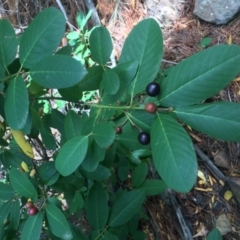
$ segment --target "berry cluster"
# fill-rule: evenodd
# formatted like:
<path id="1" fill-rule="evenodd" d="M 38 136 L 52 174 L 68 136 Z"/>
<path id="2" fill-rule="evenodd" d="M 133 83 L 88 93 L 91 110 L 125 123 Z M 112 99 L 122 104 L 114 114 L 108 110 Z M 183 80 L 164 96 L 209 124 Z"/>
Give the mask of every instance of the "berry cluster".
<path id="1" fill-rule="evenodd" d="M 160 92 L 160 86 L 159 84 L 155 82 L 152 82 L 147 85 L 146 90 L 147 95 L 148 95 L 152 97 L 156 97 Z M 145 132 L 140 132 L 138 136 L 138 140 L 142 145 L 146 145 L 150 143 L 150 137 L 149 133 Z M 156 104 L 152 103 L 147 103 L 145 106 L 145 110 L 149 113 L 155 113 L 157 110 L 157 108 Z M 117 127 L 115 130 L 116 134 L 120 134 L 122 133 L 122 129 L 121 127 Z"/>
<path id="2" fill-rule="evenodd" d="M 36 206 L 33 205 L 35 204 L 31 201 L 28 201 L 25 206 L 26 206 L 26 207 L 28 210 L 28 214 L 31 216 L 33 216 L 37 214 L 38 212 L 38 210 Z"/>

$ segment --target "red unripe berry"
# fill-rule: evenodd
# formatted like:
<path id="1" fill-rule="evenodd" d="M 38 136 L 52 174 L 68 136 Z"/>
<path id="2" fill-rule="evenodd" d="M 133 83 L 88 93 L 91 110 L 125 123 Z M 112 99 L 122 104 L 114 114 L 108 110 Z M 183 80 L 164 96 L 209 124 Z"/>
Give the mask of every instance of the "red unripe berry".
<path id="1" fill-rule="evenodd" d="M 28 201 L 25 206 L 27 207 L 25 208 L 29 208 L 28 209 L 34 206 L 34 205 L 32 201 Z"/>
<path id="2" fill-rule="evenodd" d="M 28 214 L 31 216 L 33 216 L 37 214 L 38 213 L 38 209 L 34 206 L 30 208 L 29 207 Z"/>
<path id="3" fill-rule="evenodd" d="M 157 110 L 157 106 L 153 103 L 147 103 L 145 106 L 145 110 L 149 113 L 155 113 Z"/>
<path id="4" fill-rule="evenodd" d="M 122 128 L 121 127 L 117 127 L 115 130 L 116 134 L 121 134 L 122 132 Z"/>

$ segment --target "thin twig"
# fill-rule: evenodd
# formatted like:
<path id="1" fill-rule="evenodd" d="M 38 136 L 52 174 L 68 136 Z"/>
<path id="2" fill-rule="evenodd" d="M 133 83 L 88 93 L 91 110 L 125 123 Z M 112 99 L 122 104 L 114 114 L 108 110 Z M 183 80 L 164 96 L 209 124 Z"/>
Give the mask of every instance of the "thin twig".
<path id="1" fill-rule="evenodd" d="M 60 0 L 56 0 L 57 3 L 64 16 L 69 27 L 71 31 L 73 31 L 73 27 L 72 24 L 70 24 L 65 10 Z"/>
<path id="2" fill-rule="evenodd" d="M 204 162 L 209 168 L 217 177 L 223 181 L 226 181 L 226 178 L 222 173 L 214 164 L 207 155 L 203 153 L 201 149 L 196 145 L 194 145 L 194 148 L 197 154 Z"/>
<path id="3" fill-rule="evenodd" d="M 101 22 L 99 18 L 98 14 L 94 5 L 92 1 L 93 0 L 84 0 L 85 3 L 88 9 L 88 11 L 92 10 L 91 18 L 93 22 L 94 26 L 101 26 Z"/>
<path id="4" fill-rule="evenodd" d="M 186 223 L 181 211 L 181 210 L 173 193 L 172 190 L 168 189 L 168 195 L 171 201 L 177 216 L 179 222 L 182 229 L 183 235 L 184 235 L 184 239 L 191 240 L 193 240 L 192 235 L 192 233 L 191 233 L 189 228 Z"/>

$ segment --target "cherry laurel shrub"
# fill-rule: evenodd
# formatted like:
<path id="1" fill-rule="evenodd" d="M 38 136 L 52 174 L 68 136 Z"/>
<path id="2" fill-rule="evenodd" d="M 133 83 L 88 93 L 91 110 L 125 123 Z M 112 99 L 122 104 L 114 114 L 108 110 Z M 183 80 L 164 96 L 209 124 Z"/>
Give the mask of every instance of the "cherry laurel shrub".
<path id="1" fill-rule="evenodd" d="M 83 66 L 79 60 L 74 58 L 68 46 L 57 50 L 65 31 L 66 25 L 64 17 L 58 9 L 50 8 L 41 12 L 31 23 L 22 36 L 17 37 L 11 24 L 5 19 L 0 19 L 0 159 L 3 176 L 0 183 L 0 239 L 40 239 L 44 234 L 52 239 L 76 240 L 83 239 L 145 239 L 145 235 L 138 227 L 139 218 L 146 218 L 142 207 L 146 197 L 159 194 L 170 188 L 178 192 L 187 193 L 192 189 L 196 181 L 198 168 L 197 160 L 192 141 L 187 132 L 187 126 L 221 140 L 240 141 L 240 104 L 231 102 L 221 102 L 205 103 L 204 101 L 228 85 L 240 71 L 240 47 L 235 45 L 221 45 L 212 47 L 191 56 L 174 67 L 165 75 L 161 73 L 160 68 L 163 52 L 163 40 L 161 30 L 154 19 L 146 19 L 137 24 L 126 39 L 118 64 L 113 68 L 106 67 L 113 49 L 113 44 L 108 30 L 103 27 L 94 27 L 89 38 L 92 67 Z M 70 102 L 80 102 L 82 109 L 86 107 L 90 108 L 89 114 L 83 111 L 78 114 L 70 109 L 64 114 L 53 106 L 48 113 L 43 113 L 40 100 L 55 101 L 52 93 L 58 91 L 58 99 Z M 83 93 L 96 90 L 98 94 L 94 101 L 80 101 Z M 149 166 L 152 160 L 160 179 L 148 178 Z M 71 218 L 81 219 L 83 215 L 88 220 L 88 227 L 78 227 Z M 145 90 L 151 81 L 156 89 L 150 97 Z M 154 104 L 154 111 L 148 112 L 144 106 L 149 103 Z M 60 134 L 60 138 L 55 137 L 50 129 L 56 129 Z M 31 200 L 34 206 L 30 210 L 24 205 Z M 210 235 L 219 234 L 217 229 Z"/>

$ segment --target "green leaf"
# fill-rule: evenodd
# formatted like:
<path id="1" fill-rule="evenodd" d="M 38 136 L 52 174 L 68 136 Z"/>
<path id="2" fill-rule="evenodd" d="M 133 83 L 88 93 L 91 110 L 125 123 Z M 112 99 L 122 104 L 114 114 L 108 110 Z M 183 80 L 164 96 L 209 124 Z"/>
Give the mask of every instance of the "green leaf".
<path id="1" fill-rule="evenodd" d="M 143 190 L 145 192 L 146 196 L 152 196 L 157 195 L 162 193 L 167 189 L 167 185 L 162 180 L 150 179 L 151 180 L 147 180 L 137 189 Z"/>
<path id="2" fill-rule="evenodd" d="M 105 148 L 109 147 L 113 142 L 115 137 L 115 133 L 113 128 L 110 124 L 106 123 L 101 123 L 97 125 L 96 124 L 93 130 L 93 135 L 95 140 L 98 144 L 100 147 Z"/>
<path id="3" fill-rule="evenodd" d="M 87 71 L 88 72 L 84 78 L 79 84 L 80 89 L 83 91 L 91 91 L 99 89 L 100 83 L 102 79 L 102 75 L 104 71 L 102 67 L 100 66 L 95 66 L 88 68 Z"/>
<path id="4" fill-rule="evenodd" d="M 118 169 L 118 176 L 121 181 L 126 181 L 128 177 L 129 169 L 127 166 L 120 166 Z"/>
<path id="5" fill-rule="evenodd" d="M 84 205 L 84 200 L 80 192 L 76 192 L 72 202 L 71 202 L 69 210 L 70 214 L 74 213 L 75 212 L 79 210 L 77 209 L 82 209 Z"/>
<path id="6" fill-rule="evenodd" d="M 144 193 L 143 191 L 134 190 L 123 194 L 113 205 L 110 211 L 109 223 L 108 225 L 112 227 L 115 227 L 120 226 L 127 223 L 139 210 L 139 209 L 143 203 L 145 198 Z"/>
<path id="7" fill-rule="evenodd" d="M 162 57 L 163 53 L 163 42 L 162 33 L 158 23 L 153 19 L 146 19 L 143 20 L 135 26 L 128 36 L 124 44 L 120 58 L 119 62 L 123 63 L 131 61 L 138 61 L 139 65 L 138 72 L 136 76 L 133 80 L 130 87 L 130 93 L 133 98 L 136 94 L 145 90 L 147 84 L 153 81 L 157 74 L 159 70 Z"/>
<path id="8" fill-rule="evenodd" d="M 105 231 L 100 239 L 101 240 L 119 240 L 119 238 L 111 233 L 107 231 Z"/>
<path id="9" fill-rule="evenodd" d="M 30 198 L 36 199 L 38 194 L 34 186 L 33 185 L 24 173 L 22 173 L 18 170 L 16 168 L 12 168 L 9 175 L 10 181 L 12 185 L 16 192 L 25 197 Z"/>
<path id="10" fill-rule="evenodd" d="M 104 65 L 109 59 L 113 49 L 113 46 L 111 37 L 108 31 L 105 27 L 101 26 L 102 27 L 97 27 L 92 31 L 89 39 L 91 54 L 92 59 L 96 62 L 101 65 Z"/>
<path id="11" fill-rule="evenodd" d="M 50 128 L 43 122 L 43 124 L 40 128 L 40 131 L 42 139 L 43 142 L 46 147 L 47 148 L 51 150 L 55 150 L 56 148 L 56 142 L 54 137 L 52 133 Z"/>
<path id="12" fill-rule="evenodd" d="M 118 74 L 121 84 L 122 89 L 123 87 L 123 90 L 126 90 L 126 86 L 127 88 L 135 76 L 137 72 L 138 68 L 138 61 L 130 61 L 125 63 L 119 64 L 115 67 L 112 70 Z"/>
<path id="13" fill-rule="evenodd" d="M 219 228 L 215 228 L 208 234 L 207 239 L 208 240 L 222 240 L 222 236 L 219 230 L 217 229 Z"/>
<path id="14" fill-rule="evenodd" d="M 47 204 L 46 210 L 46 214 L 49 226 L 50 226 L 50 230 L 55 236 L 59 237 L 64 240 L 71 240 L 73 236 L 72 235 L 70 227 L 65 217 L 62 212 L 59 208 L 52 204 Z"/>
<path id="15" fill-rule="evenodd" d="M 49 56 L 41 60 L 35 65 L 34 64 L 30 70 L 30 74 L 34 81 L 40 85 L 47 88 L 54 88 L 58 89 L 71 87 L 75 85 L 81 81 L 87 73 L 87 72 L 83 67 L 80 62 L 69 56 L 61 55 L 52 55 L 54 56 Z"/>
<path id="16" fill-rule="evenodd" d="M 18 199 L 16 199 L 16 200 L 12 202 L 12 205 L 10 215 L 9 221 L 10 221 L 9 225 L 9 229 L 13 229 L 17 230 L 19 225 L 20 219 L 20 203 Z"/>
<path id="17" fill-rule="evenodd" d="M 64 126 L 66 135 L 66 137 L 68 140 L 77 136 L 80 136 L 82 132 L 82 126 L 83 122 L 81 117 L 73 111 L 72 110 L 68 111 L 68 112 L 64 122 Z"/>
<path id="18" fill-rule="evenodd" d="M 28 94 L 26 86 L 22 77 L 18 76 L 11 81 L 9 86 L 8 87 L 6 92 L 6 96 L 4 106 L 5 111 L 6 119 L 10 127 L 15 130 L 19 130 L 23 128 L 26 122 L 28 115 L 29 107 L 29 103 Z"/>
<path id="19" fill-rule="evenodd" d="M 104 158 L 106 149 L 100 147 L 94 140 L 91 144 L 90 148 L 89 148 L 84 160 L 82 164 L 82 166 L 86 171 L 90 172 L 95 171 L 100 161 L 102 161 Z"/>
<path id="20" fill-rule="evenodd" d="M 40 167 L 39 165 L 38 172 L 39 176 L 43 182 L 47 185 L 48 185 L 49 181 L 54 177 L 57 172 L 56 168 L 55 167 L 55 163 L 52 161 L 51 161 L 43 163 Z"/>
<path id="21" fill-rule="evenodd" d="M 198 103 L 208 98 L 217 93 L 222 89 L 227 86 L 240 71 L 238 64 L 240 60 L 240 47 L 235 45 L 219 45 L 207 49 L 197 53 L 183 61 L 173 68 L 168 75 L 162 82 L 161 87 L 160 102 L 162 106 L 176 107 L 180 107 Z"/>
<path id="22" fill-rule="evenodd" d="M 17 51 L 18 43 L 15 33 L 15 32 L 9 21 L 5 19 L 1 19 L 0 22 L 0 62 L 2 66 L 6 69 L 7 66 L 15 59 Z"/>
<path id="23" fill-rule="evenodd" d="M 107 168 L 103 166 L 100 164 L 99 163 L 97 167 L 93 172 L 89 172 L 83 169 L 81 169 L 81 174 L 87 179 L 95 181 L 102 181 L 106 180 L 112 175 L 111 171 Z"/>
<path id="24" fill-rule="evenodd" d="M 123 132 L 121 134 L 117 134 L 116 136 L 116 140 L 122 144 L 124 146 L 129 149 L 134 150 L 138 150 L 144 148 L 145 146 L 140 144 L 138 140 L 138 136 L 139 132 L 136 128 L 133 128 L 130 124 L 126 124 L 122 129 L 123 129 Z"/>
<path id="25" fill-rule="evenodd" d="M 8 216 L 11 210 L 12 204 L 12 203 L 13 202 L 9 201 L 4 203 L 0 206 L 0 223 L 4 223 Z"/>
<path id="26" fill-rule="evenodd" d="M 207 134 L 215 138 L 228 141 L 240 141 L 240 114 L 239 116 L 240 105 L 239 103 L 225 102 L 217 102 L 215 103 L 197 105 L 186 107 L 178 108 L 174 111 L 179 119 L 193 128 L 197 130 Z"/>
<path id="27" fill-rule="evenodd" d="M 153 123 L 151 129 L 151 145 L 153 157 L 153 161 L 155 166 L 158 173 L 167 185 L 173 189 L 180 192 L 189 192 L 195 183 L 197 175 L 197 169 L 198 169 L 196 156 L 193 147 L 190 137 L 180 124 L 174 119 L 170 116 L 166 115 L 158 115 L 156 120 Z"/>
<path id="28" fill-rule="evenodd" d="M 51 120 L 53 128 L 55 128 L 61 133 L 61 137 L 62 139 L 65 135 L 65 131 L 64 126 L 65 115 L 61 112 L 56 109 L 52 109 L 51 114 Z"/>
<path id="29" fill-rule="evenodd" d="M 145 113 L 147 112 L 143 111 L 136 110 L 131 112 L 126 112 L 126 113 L 137 126 L 143 131 L 149 132 L 151 128 L 151 125 L 153 121 L 156 117 L 155 114 L 147 114 Z"/>
<path id="30" fill-rule="evenodd" d="M 101 85 L 104 90 L 106 93 L 111 95 L 116 93 L 119 89 L 120 85 L 120 81 L 118 76 L 113 70 L 109 69 L 110 70 L 105 70 L 103 74 L 102 79 Z"/>
<path id="31" fill-rule="evenodd" d="M 65 31 L 65 19 L 62 13 L 58 10 L 54 8 L 48 8 L 39 13 L 30 24 L 24 33 L 21 38 L 19 54 L 20 61 L 24 68 L 31 68 L 36 65 L 39 61 L 48 56 L 52 55 L 60 43 Z"/>
<path id="32" fill-rule="evenodd" d="M 143 183 L 146 178 L 148 171 L 148 164 L 144 162 L 140 164 L 134 169 L 134 171 L 132 173 L 131 179 L 133 187 L 138 187 Z"/>
<path id="33" fill-rule="evenodd" d="M 108 202 L 107 195 L 105 191 L 100 183 L 95 183 L 91 188 L 89 192 L 86 204 L 86 209 L 87 217 L 91 226 L 95 229 L 99 231 L 103 229 L 107 223 L 109 210 L 108 206 Z"/>
<path id="34" fill-rule="evenodd" d="M 61 175 L 66 176 L 70 175 L 72 173 L 79 167 L 86 155 L 88 147 L 88 137 L 86 136 L 78 136 L 74 138 L 73 138 L 65 143 L 59 152 L 55 162 L 56 169 L 60 172 Z"/>
<path id="35" fill-rule="evenodd" d="M 40 211 L 38 214 L 34 216 L 30 216 L 25 223 L 22 231 L 21 238 L 20 240 L 39 240 L 40 238 L 43 221 L 43 215 Z"/>
<path id="36" fill-rule="evenodd" d="M 4 140 L 4 139 L 0 137 L 0 146 L 8 146 L 8 142 Z"/>
<path id="37" fill-rule="evenodd" d="M 73 86 L 69 88 L 67 88 L 59 89 L 58 91 L 63 98 L 68 101 L 75 102 L 79 101 L 82 97 L 82 91 L 79 86 L 78 84 Z"/>
<path id="38" fill-rule="evenodd" d="M 1 182 L 0 183 L 0 199 L 4 200 L 8 200 L 12 198 L 15 194 L 15 192 L 13 188 L 12 187 L 12 186 L 5 184 Z"/>

